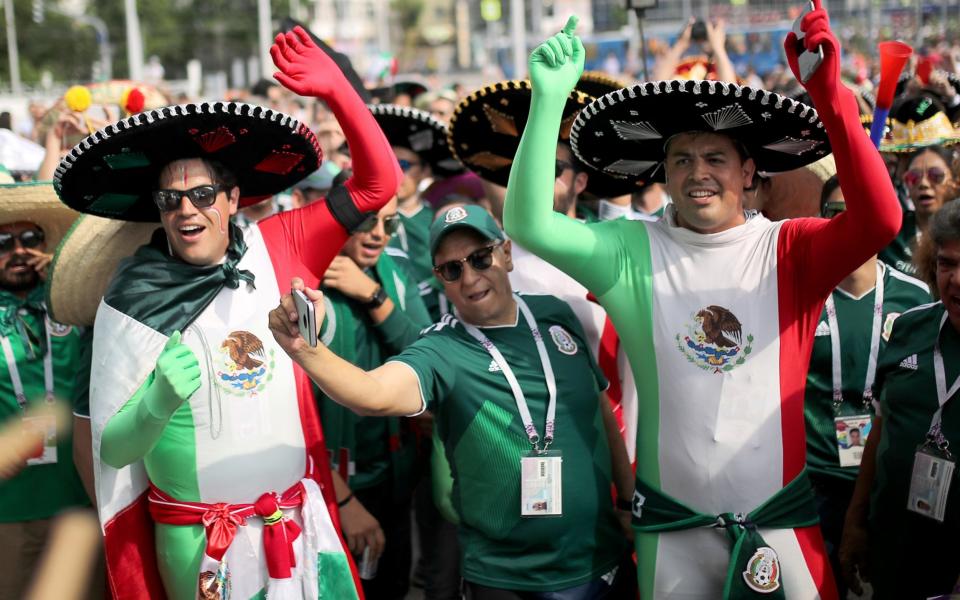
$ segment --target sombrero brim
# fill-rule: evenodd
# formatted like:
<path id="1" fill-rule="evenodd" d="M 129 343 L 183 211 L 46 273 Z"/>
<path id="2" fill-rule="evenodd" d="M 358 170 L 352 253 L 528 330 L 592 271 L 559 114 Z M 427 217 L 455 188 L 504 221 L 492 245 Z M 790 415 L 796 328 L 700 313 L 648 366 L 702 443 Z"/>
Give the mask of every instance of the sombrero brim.
<path id="1" fill-rule="evenodd" d="M 584 71 L 576 85 L 576 89 L 584 93 L 592 98 L 597 98 L 628 86 L 627 82 L 621 80 L 599 71 Z"/>
<path id="2" fill-rule="evenodd" d="M 47 282 L 47 306 L 52 318 L 57 322 L 79 326 L 89 326 L 93 324 L 99 304 L 121 260 L 134 254 L 137 248 L 149 242 L 152 234 L 160 225 L 151 223 L 134 223 L 87 215 L 81 215 L 66 234 L 57 249 L 50 267 Z"/>
<path id="3" fill-rule="evenodd" d="M 831 151 L 824 127 L 813 108 L 771 92 L 723 82 L 696 80 L 672 80 L 640 83 L 597 99 L 581 112 L 571 131 L 571 145 L 578 159 L 595 171 L 620 181 L 620 194 L 636 192 L 639 182 L 664 181 L 663 161 L 668 140 L 678 134 L 696 131 L 724 134 L 733 137 L 748 150 L 760 173 L 775 173 L 799 168 L 820 159 Z"/>
<path id="4" fill-rule="evenodd" d="M 307 126 L 292 117 L 264 107 L 232 102 L 214 102 L 166 107 L 137 114 L 106 127 L 87 137 L 62 159 L 56 171 L 54 186 L 63 202 L 81 212 L 115 219 L 144 222 L 158 222 L 159 214 L 150 196 L 163 168 L 172 161 L 189 158 L 205 158 L 219 161 L 236 175 L 241 194 L 240 207 L 251 205 L 286 189 L 318 168 L 321 156 L 319 144 Z"/>
<path id="5" fill-rule="evenodd" d="M 431 166 L 434 176 L 447 177 L 462 172 L 465 167 L 451 154 L 447 141 L 447 126 L 427 112 L 413 108 L 390 104 L 374 104 L 369 107 L 375 119 L 392 146 L 407 148 L 416 153 Z"/>
<path id="6" fill-rule="evenodd" d="M 33 182 L 29 183 L 0 184 L 0 224 L 27 222 L 36 224 L 43 230 L 47 251 L 55 249 L 70 228 L 73 222 L 79 217 L 79 213 L 67 207 L 58 199 L 51 182 Z"/>
<path id="7" fill-rule="evenodd" d="M 531 89 L 529 81 L 512 80 L 500 82 L 481 88 L 462 100 L 455 109 L 449 125 L 448 141 L 451 152 L 462 164 L 485 180 L 503 186 L 507 185 L 511 168 L 528 116 L 531 100 Z M 559 139 L 567 141 L 573 121 L 580 110 L 590 100 L 584 93 L 574 90 L 569 96 L 564 108 Z"/>

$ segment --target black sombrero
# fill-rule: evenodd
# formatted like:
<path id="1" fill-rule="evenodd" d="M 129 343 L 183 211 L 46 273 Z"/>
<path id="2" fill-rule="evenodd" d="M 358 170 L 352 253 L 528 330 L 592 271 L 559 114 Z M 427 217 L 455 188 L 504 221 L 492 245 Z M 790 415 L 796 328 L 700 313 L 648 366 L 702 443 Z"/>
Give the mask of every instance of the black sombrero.
<path id="1" fill-rule="evenodd" d="M 761 173 L 775 173 L 799 168 L 820 159 L 831 152 L 825 129 L 813 108 L 771 92 L 723 82 L 696 80 L 672 80 L 640 83 L 597 99 L 581 112 L 571 131 L 571 145 L 578 159 L 595 170 L 619 181 L 619 194 L 626 194 L 637 190 L 640 181 L 664 181 L 662 165 L 666 144 L 672 136 L 691 131 L 715 132 L 735 137 L 749 152 Z"/>
<path id="2" fill-rule="evenodd" d="M 374 104 L 369 107 L 375 119 L 392 146 L 405 147 L 416 153 L 431 166 L 434 176 L 446 177 L 460 173 L 464 170 L 463 165 L 451 154 L 447 141 L 447 125 L 435 118 L 428 112 L 409 107 L 390 104 Z"/>
<path id="3" fill-rule="evenodd" d="M 575 86 L 577 90 L 593 98 L 597 98 L 620 89 L 627 87 L 627 82 L 618 79 L 600 71 L 584 71 Z"/>
<path id="4" fill-rule="evenodd" d="M 101 129 L 84 139 L 62 159 L 55 173 L 54 186 L 62 201 L 79 212 L 128 221 L 154 222 L 159 220 L 159 213 L 150 195 L 164 166 L 175 160 L 189 158 L 207 158 L 221 162 L 236 175 L 241 194 L 240 207 L 251 205 L 288 188 L 317 169 L 320 163 L 321 151 L 315 136 L 306 125 L 289 116 L 264 107 L 232 102 L 213 102 L 166 107 L 137 114 Z"/>

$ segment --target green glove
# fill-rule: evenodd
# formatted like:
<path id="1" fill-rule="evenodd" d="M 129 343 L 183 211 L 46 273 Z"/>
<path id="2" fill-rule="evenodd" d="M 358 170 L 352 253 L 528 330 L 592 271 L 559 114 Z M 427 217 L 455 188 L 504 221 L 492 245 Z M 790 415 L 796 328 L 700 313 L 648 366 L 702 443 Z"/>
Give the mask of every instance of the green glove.
<path id="1" fill-rule="evenodd" d="M 181 332 L 175 331 L 168 340 L 156 363 L 153 381 L 144 399 L 151 414 L 156 417 L 167 418 L 201 386 L 201 372 L 196 357 L 187 345 L 181 343 Z"/>
<path id="2" fill-rule="evenodd" d="M 565 98 L 575 87 L 583 72 L 585 52 L 581 41 L 574 33 L 579 20 L 576 15 L 571 15 L 562 31 L 539 45 L 531 54 L 528 65 L 534 94 L 545 93 Z"/>

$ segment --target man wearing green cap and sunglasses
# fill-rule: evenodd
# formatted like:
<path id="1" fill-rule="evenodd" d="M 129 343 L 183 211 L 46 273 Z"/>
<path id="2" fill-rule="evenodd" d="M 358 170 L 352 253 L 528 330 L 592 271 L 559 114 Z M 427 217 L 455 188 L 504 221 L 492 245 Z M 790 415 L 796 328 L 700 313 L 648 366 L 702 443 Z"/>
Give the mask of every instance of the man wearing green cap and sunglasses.
<path id="1" fill-rule="evenodd" d="M 364 593 L 371 598 L 403 598 L 408 589 L 411 555 L 410 509 L 416 453 L 416 440 L 412 430 L 399 417 L 359 416 L 333 401 L 321 392 L 316 393 L 331 463 L 344 535 L 353 554 L 377 565 L 374 576 L 363 580 Z M 399 256 L 385 251 L 400 222 L 395 198 L 358 226 L 325 272 L 322 283 L 326 313 L 320 332 L 323 343 L 352 364 L 364 369 L 374 369 L 416 340 L 421 329 L 429 325 L 431 320 L 421 299 L 410 262 L 403 253 Z"/>
<path id="2" fill-rule="evenodd" d="M 568 306 L 552 296 L 514 294 L 510 288 L 511 245 L 488 213 L 476 206 L 456 206 L 439 215 L 430 231 L 430 247 L 436 272 L 457 311 L 426 330 L 420 339 L 382 366 L 367 372 L 352 366 L 321 344 L 312 349 L 299 334 L 292 298 L 284 296 L 279 307 L 270 313 L 270 328 L 281 347 L 302 366 L 327 395 L 348 408 L 365 415 L 413 415 L 430 407 L 453 475 L 452 504 L 458 515 L 467 599 L 508 598 L 612 599 L 633 597 L 635 585 L 627 541 L 619 526 L 610 493 L 611 480 L 615 481 L 618 495 L 628 506 L 632 491 L 631 472 L 613 415 L 601 392 L 608 384 L 588 351 L 582 328 Z M 306 288 L 318 311 L 324 311 L 323 294 Z M 294 279 L 293 288 L 303 288 L 302 282 Z"/>

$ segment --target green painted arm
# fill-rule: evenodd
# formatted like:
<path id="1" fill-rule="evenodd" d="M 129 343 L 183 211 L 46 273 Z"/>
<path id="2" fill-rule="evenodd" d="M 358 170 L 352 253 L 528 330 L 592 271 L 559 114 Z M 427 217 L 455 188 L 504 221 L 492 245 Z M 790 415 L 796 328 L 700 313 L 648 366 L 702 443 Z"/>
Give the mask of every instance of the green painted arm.
<path id="1" fill-rule="evenodd" d="M 531 55 L 529 65 L 532 87 L 532 101 L 529 115 L 511 171 L 506 194 L 503 218 L 504 227 L 509 236 L 522 246 L 566 272 L 596 293 L 602 293 L 611 287 L 614 281 L 614 269 L 598 268 L 613 264 L 616 249 L 587 225 L 553 211 L 555 155 L 565 102 L 583 72 L 584 50 L 579 38 L 572 34 L 578 19 L 572 15 L 563 31 L 537 47 Z"/>

